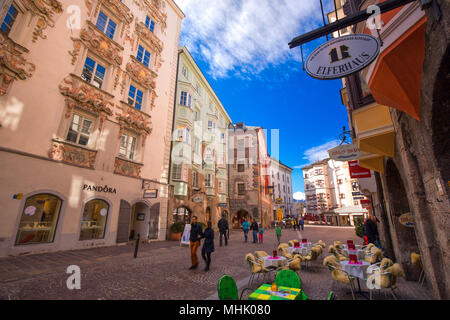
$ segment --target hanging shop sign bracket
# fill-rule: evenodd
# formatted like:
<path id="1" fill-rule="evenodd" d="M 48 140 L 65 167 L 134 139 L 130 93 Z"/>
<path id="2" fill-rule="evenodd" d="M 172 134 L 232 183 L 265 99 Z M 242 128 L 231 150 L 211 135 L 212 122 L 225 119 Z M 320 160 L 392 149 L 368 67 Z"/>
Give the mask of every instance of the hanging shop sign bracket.
<path id="1" fill-rule="evenodd" d="M 328 24 L 299 36 L 292 39 L 288 44 L 291 49 L 316 39 L 333 33 L 343 29 L 349 26 L 355 25 L 360 22 L 368 20 L 373 14 L 373 13 L 365 11 L 360 11 L 356 13 L 351 15 L 350 15 L 335 22 Z M 387 0 L 387 1 L 377 4 L 380 10 L 379 13 L 381 14 L 395 9 L 417 0 Z"/>

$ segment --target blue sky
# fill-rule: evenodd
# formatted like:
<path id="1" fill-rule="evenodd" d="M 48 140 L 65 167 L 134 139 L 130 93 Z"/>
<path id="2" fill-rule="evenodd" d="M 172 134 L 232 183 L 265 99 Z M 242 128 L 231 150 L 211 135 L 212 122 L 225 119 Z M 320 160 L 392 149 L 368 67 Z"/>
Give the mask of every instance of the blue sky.
<path id="1" fill-rule="evenodd" d="M 261 126 L 266 129 L 279 129 L 280 142 L 279 155 L 282 162 L 294 169 L 292 179 L 294 192 L 304 192 L 301 167 L 314 161 L 326 157 L 326 150 L 335 146 L 343 126 L 347 126 L 347 116 L 345 108 L 341 103 L 339 91 L 342 85 L 340 80 L 315 80 L 302 71 L 300 49 L 289 49 L 288 42 L 294 37 L 322 25 L 322 20 L 319 1 L 303 0 L 247 0 L 243 1 L 233 0 L 210 1 L 204 0 L 175 0 L 186 15 L 182 28 L 180 44 L 187 47 L 215 91 L 234 123 L 243 122 L 249 125 Z M 321 38 L 303 46 L 305 61 L 308 54 L 327 39 Z M 332 2 L 324 0 L 325 6 L 329 9 Z"/>

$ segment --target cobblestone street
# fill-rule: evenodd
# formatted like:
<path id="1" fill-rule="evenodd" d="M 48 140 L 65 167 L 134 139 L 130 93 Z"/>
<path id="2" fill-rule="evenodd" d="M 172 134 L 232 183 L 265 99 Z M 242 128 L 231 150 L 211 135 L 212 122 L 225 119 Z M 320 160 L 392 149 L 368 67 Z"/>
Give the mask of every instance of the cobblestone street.
<path id="1" fill-rule="evenodd" d="M 153 242 L 140 245 L 138 259 L 133 259 L 134 246 L 129 245 L 40 254 L 0 259 L 0 299 L 192 299 L 196 300 L 209 299 L 217 299 L 217 282 L 224 273 L 234 277 L 240 288 L 246 287 L 250 273 L 248 265 L 244 259 L 246 253 L 261 250 L 271 252 L 276 246 L 274 231 L 269 229 L 265 234 L 263 244 L 244 243 L 241 231 L 237 230 L 231 232 L 230 241 L 228 247 L 220 247 L 216 236 L 216 249 L 212 256 L 211 270 L 207 272 L 203 271 L 204 265 L 199 253 L 200 265 L 197 270 L 188 270 L 190 263 L 190 255 L 188 247 L 179 245 L 176 241 Z M 322 265 L 323 258 L 329 253 L 325 253 L 306 270 L 300 271 L 304 292 L 312 299 L 325 299 L 332 286 L 331 277 L 327 268 Z M 346 228 L 315 226 L 306 226 L 300 236 L 315 242 L 320 239 L 326 242 L 327 246 L 333 241 L 352 239 L 358 244 L 362 241 L 356 237 L 353 228 Z M 401 299 L 429 299 L 425 289 L 418 287 L 415 282 L 409 282 L 399 279 L 398 294 Z M 81 290 L 67 290 L 66 283 L 68 276 L 65 271 L 69 265 L 78 265 L 81 269 Z M 351 295 L 345 293 L 350 289 L 344 285 L 334 285 L 334 289 L 338 299 L 351 299 Z M 283 230 L 282 243 L 299 237 L 299 233 L 291 229 Z M 262 283 L 262 279 L 252 285 L 254 289 Z"/>

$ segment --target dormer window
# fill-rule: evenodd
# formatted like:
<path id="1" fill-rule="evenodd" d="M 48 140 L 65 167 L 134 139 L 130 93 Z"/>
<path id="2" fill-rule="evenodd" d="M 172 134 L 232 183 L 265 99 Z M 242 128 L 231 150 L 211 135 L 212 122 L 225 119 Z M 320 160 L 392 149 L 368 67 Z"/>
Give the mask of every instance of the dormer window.
<path id="1" fill-rule="evenodd" d="M 1 30 L 2 30 L 8 35 L 16 19 L 18 12 L 14 5 L 11 5 L 8 10 L 4 19 L 1 25 Z"/>
<path id="2" fill-rule="evenodd" d="M 116 27 L 116 23 L 107 16 L 104 12 L 100 10 L 97 20 L 96 26 L 109 37 L 112 39 L 114 38 L 114 35 Z"/>
<path id="3" fill-rule="evenodd" d="M 154 32 L 154 28 L 155 24 L 154 21 L 152 21 L 147 15 L 146 17 L 145 26 L 152 32 Z"/>
<path id="4" fill-rule="evenodd" d="M 149 67 L 150 57 L 150 52 L 145 48 L 141 45 L 139 45 L 138 48 L 138 50 L 136 58 L 147 67 Z"/>

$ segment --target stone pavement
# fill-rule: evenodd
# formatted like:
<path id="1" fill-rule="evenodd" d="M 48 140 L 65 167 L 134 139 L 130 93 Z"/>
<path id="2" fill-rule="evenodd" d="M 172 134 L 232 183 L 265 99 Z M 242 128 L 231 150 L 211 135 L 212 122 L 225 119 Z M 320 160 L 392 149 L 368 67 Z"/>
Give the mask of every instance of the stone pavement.
<path id="1" fill-rule="evenodd" d="M 224 273 L 235 278 L 240 288 L 246 287 L 250 273 L 248 265 L 244 259 L 246 253 L 263 250 L 269 253 L 278 246 L 273 229 L 265 232 L 263 244 L 252 244 L 251 234 L 248 243 L 244 243 L 242 231 L 236 230 L 231 232 L 230 240 L 227 247 L 219 247 L 217 236 L 215 243 L 216 249 L 212 256 L 211 268 L 209 272 L 203 271 L 204 265 L 199 253 L 200 267 L 196 270 L 188 270 L 190 263 L 190 254 L 188 246 L 180 246 L 179 242 L 171 241 L 155 242 L 140 244 L 138 257 L 133 259 L 134 245 L 129 245 L 57 252 L 14 257 L 0 258 L 0 299 L 169 299 L 217 299 L 217 282 Z M 351 299 L 351 295 L 345 293 L 350 289 L 344 285 L 333 285 L 328 268 L 322 265 L 323 258 L 329 254 L 325 253 L 306 270 L 300 271 L 304 291 L 312 299 L 325 299 L 332 287 L 339 299 Z M 318 226 L 305 226 L 305 230 L 300 233 L 291 229 L 283 229 L 282 243 L 292 239 L 307 238 L 314 243 L 321 239 L 328 245 L 335 240 L 344 241 L 351 238 L 358 244 L 362 240 L 356 236 L 353 228 Z M 415 282 L 409 282 L 399 279 L 398 284 L 398 296 L 402 299 L 430 299 L 426 288 L 419 288 Z M 81 290 L 68 290 L 65 282 L 69 276 L 66 272 L 68 265 L 78 265 L 81 270 Z M 263 282 L 255 282 L 253 286 L 254 290 Z M 375 298 L 384 298 L 383 294 Z"/>

